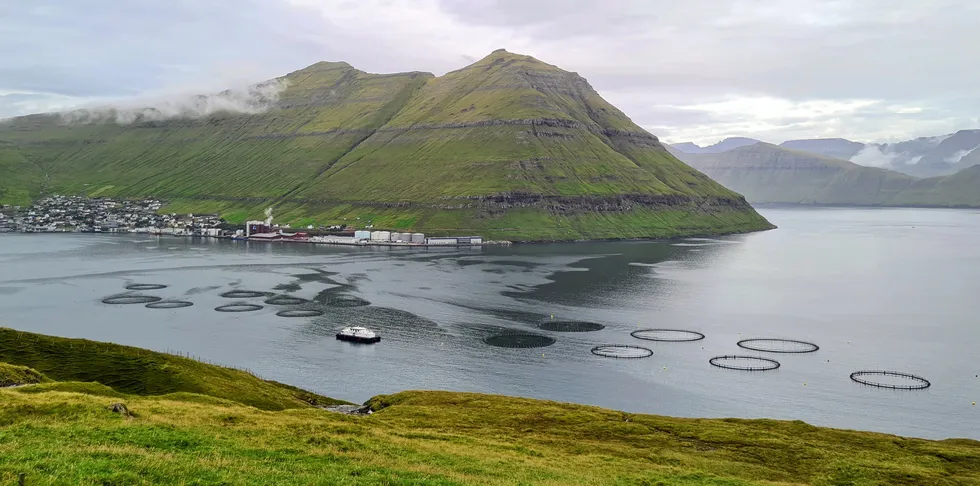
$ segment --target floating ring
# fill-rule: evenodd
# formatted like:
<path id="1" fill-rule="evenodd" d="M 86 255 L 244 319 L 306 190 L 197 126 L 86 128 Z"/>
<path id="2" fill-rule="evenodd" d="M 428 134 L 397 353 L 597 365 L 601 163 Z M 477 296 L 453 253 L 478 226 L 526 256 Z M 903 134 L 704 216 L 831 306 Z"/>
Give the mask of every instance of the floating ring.
<path id="1" fill-rule="evenodd" d="M 297 317 L 316 317 L 324 315 L 324 311 L 313 309 L 285 309 L 287 310 L 282 310 L 276 313 L 277 316 L 290 318 Z"/>
<path id="2" fill-rule="evenodd" d="M 296 305 L 308 303 L 309 301 L 305 299 L 297 297 L 282 295 L 277 295 L 265 300 L 265 303 L 271 305 Z"/>
<path id="3" fill-rule="evenodd" d="M 156 290 L 163 289 L 168 287 L 167 285 L 159 284 L 140 284 L 130 284 L 125 287 L 128 290 Z"/>
<path id="4" fill-rule="evenodd" d="M 913 374 L 893 371 L 877 370 L 864 370 L 850 373 L 851 380 L 861 384 L 881 388 L 905 390 L 917 390 L 929 388 L 931 385 L 930 381 L 922 377 Z M 904 378 L 910 380 L 913 384 L 903 385 L 871 381 L 863 378 L 865 376 L 890 376 Z"/>
<path id="5" fill-rule="evenodd" d="M 786 339 L 746 339 L 736 342 L 739 347 L 755 351 L 777 353 L 809 353 L 814 352 L 820 349 L 818 345 L 811 342 Z M 779 348 L 778 344 L 787 345 L 795 345 L 798 349 L 790 349 L 786 347 Z M 774 346 L 766 346 L 765 343 L 772 344 Z"/>
<path id="6" fill-rule="evenodd" d="M 264 297 L 270 294 L 264 292 L 245 290 L 232 290 L 220 294 L 221 297 L 228 298 L 249 298 Z"/>
<path id="7" fill-rule="evenodd" d="M 632 337 L 644 340 L 664 342 L 691 342 L 705 339 L 705 334 L 695 331 L 675 329 L 639 329 L 630 333 Z"/>
<path id="8" fill-rule="evenodd" d="M 650 357 L 654 354 L 652 350 L 644 347 L 632 345 L 623 345 L 614 344 L 610 345 L 602 345 L 596 346 L 591 349 L 591 353 L 598 356 L 622 359 L 633 359 Z"/>
<path id="9" fill-rule="evenodd" d="M 106 304 L 146 304 L 160 301 L 163 299 L 156 296 L 140 295 L 121 295 L 117 296 L 112 296 L 102 299 L 102 302 Z"/>
<path id="10" fill-rule="evenodd" d="M 188 307 L 193 305 L 193 303 L 188 301 L 178 301 L 175 300 L 171 301 L 163 301 L 153 302 L 146 304 L 145 308 L 156 309 L 172 309 Z"/>
<path id="11" fill-rule="evenodd" d="M 216 307 L 215 310 L 221 312 L 246 312 L 255 311 L 263 309 L 263 306 L 257 304 L 241 303 L 235 304 L 228 304 Z"/>
<path id="12" fill-rule="evenodd" d="M 781 364 L 777 361 L 769 358 L 749 356 L 731 355 L 717 356 L 710 359 L 709 363 L 714 366 L 726 369 L 746 371 L 766 371 L 778 369 Z M 762 363 L 760 366 L 745 365 L 741 365 L 725 363 L 725 361 L 737 361 L 740 360 L 749 360 Z"/>
<path id="13" fill-rule="evenodd" d="M 598 323 L 582 321 L 560 320 L 547 320 L 539 324 L 537 328 L 544 330 L 556 332 L 590 332 L 602 330 L 605 326 Z"/>

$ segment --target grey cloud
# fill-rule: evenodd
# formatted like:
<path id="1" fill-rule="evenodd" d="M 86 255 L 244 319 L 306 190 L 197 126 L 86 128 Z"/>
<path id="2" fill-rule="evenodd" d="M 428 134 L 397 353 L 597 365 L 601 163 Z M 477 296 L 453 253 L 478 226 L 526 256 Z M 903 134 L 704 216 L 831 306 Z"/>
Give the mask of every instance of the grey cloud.
<path id="1" fill-rule="evenodd" d="M 975 46 L 980 44 L 980 6 L 969 0 L 752 0 L 704 0 L 693 2 L 658 0 L 356 0 L 225 0 L 37 1 L 0 3 L 0 92 L 33 93 L 30 103 L 0 95 L 0 116 L 23 113 L 30 106 L 59 106 L 74 97 L 80 103 L 180 91 L 215 92 L 227 87 L 271 78 L 322 60 L 343 60 L 371 72 L 426 70 L 439 74 L 476 60 L 498 46 L 529 54 L 587 77 L 594 87 L 641 125 L 667 138 L 688 137 L 700 142 L 736 135 L 772 140 L 835 135 L 864 141 L 943 133 L 980 124 L 975 118 L 980 111 L 980 63 L 975 62 Z M 844 112 L 777 116 L 752 110 L 719 113 L 686 109 L 739 97 L 780 99 L 792 104 L 819 101 L 878 100 L 877 104 Z"/>

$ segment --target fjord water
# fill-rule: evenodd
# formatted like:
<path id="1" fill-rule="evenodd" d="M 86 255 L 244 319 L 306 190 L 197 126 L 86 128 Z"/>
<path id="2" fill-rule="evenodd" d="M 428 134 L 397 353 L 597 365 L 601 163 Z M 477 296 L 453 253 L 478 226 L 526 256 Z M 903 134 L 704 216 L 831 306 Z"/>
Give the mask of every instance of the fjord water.
<path id="1" fill-rule="evenodd" d="M 27 331 L 116 342 L 164 351 L 178 351 L 358 403 L 374 395 L 409 389 L 437 389 L 486 392 L 598 405 L 627 411 L 681 416 L 798 419 L 815 425 L 871 430 L 928 438 L 965 437 L 980 439 L 980 375 L 980 212 L 963 210 L 763 208 L 761 212 L 780 228 L 767 232 L 718 238 L 652 242 L 609 242 L 427 250 L 337 247 L 126 235 L 0 235 L 0 325 Z M 218 294 L 233 289 L 271 291 L 315 299 L 324 316 L 312 318 L 277 318 L 281 306 L 268 305 L 256 312 L 220 313 L 214 307 L 240 300 L 261 305 L 263 299 L 225 299 Z M 848 375 L 858 369 L 887 369 L 918 374 L 932 381 L 931 389 L 893 392 L 852 383 Z M 141 293 L 194 302 L 192 307 L 163 310 L 101 303 L 101 298 L 123 292 L 127 283 L 168 284 L 168 288 Z M 821 346 L 815 354 L 770 354 L 739 349 L 738 339 L 770 337 L 809 340 Z M 712 355 L 744 354 L 774 358 L 783 365 L 775 371 L 752 373 L 710 367 Z M 504 331 L 530 331 L 553 337 L 556 343 L 544 348 L 516 349 L 487 346 L 482 339 Z M 630 337 L 637 328 L 674 328 L 701 331 L 707 338 L 691 343 L 656 343 Z M 589 352 L 597 344 L 632 344 L 652 348 L 653 357 L 633 360 L 604 359 Z M 348 324 L 366 325 L 383 335 L 381 344 L 366 346 L 336 341 L 335 331 Z M 536 330 L 538 323 L 552 317 L 604 323 L 599 332 L 564 333 Z"/>

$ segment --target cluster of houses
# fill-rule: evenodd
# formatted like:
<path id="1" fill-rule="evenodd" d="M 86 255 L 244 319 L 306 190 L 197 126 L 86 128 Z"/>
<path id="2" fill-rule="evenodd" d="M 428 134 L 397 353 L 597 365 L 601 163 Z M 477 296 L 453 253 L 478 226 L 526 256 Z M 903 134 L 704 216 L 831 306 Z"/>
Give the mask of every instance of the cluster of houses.
<path id="1" fill-rule="evenodd" d="M 0 206 L 0 232 L 17 231 L 32 233 L 51 232 L 140 233 L 158 235 L 224 237 L 240 240 L 297 242 L 356 245 L 417 246 L 453 246 L 482 245 L 484 240 L 480 236 L 428 237 L 423 233 L 376 230 L 355 230 L 345 225 L 333 226 L 314 231 L 312 226 L 307 227 L 313 234 L 291 230 L 289 225 L 273 225 L 270 208 L 264 221 L 248 221 L 243 228 L 227 224 L 217 215 L 203 215 L 167 213 L 160 214 L 163 203 L 154 199 L 132 200 L 119 200 L 56 195 L 43 198 L 28 208 Z"/>
<path id="2" fill-rule="evenodd" d="M 43 232 L 88 232 L 177 234 L 218 236 L 222 220 L 215 215 L 198 215 L 158 214 L 163 204 L 155 199 L 131 200 L 116 200 L 105 198 L 90 198 L 79 196 L 64 196 L 56 195 L 40 199 L 33 205 L 25 209 L 18 207 L 0 207 L 0 231 Z"/>

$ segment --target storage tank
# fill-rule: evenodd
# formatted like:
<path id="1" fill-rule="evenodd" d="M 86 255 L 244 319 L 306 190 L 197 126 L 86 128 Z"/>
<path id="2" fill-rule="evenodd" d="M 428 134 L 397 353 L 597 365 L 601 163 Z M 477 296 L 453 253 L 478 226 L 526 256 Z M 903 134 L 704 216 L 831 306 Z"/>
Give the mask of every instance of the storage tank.
<path id="1" fill-rule="evenodd" d="M 366 230 L 358 230 L 354 232 L 354 238 L 357 239 L 362 239 L 367 240 L 371 239 L 371 232 Z"/>
<path id="2" fill-rule="evenodd" d="M 391 240 L 392 242 L 405 241 L 403 234 L 404 233 L 394 232 L 391 235 Z"/>
<path id="3" fill-rule="evenodd" d="M 381 241 L 386 242 L 390 241 L 391 235 L 390 231 L 375 231 L 371 233 L 371 241 Z"/>
<path id="4" fill-rule="evenodd" d="M 411 242 L 414 243 L 425 243 L 425 237 L 423 233 L 414 233 L 412 234 L 411 235 Z"/>

